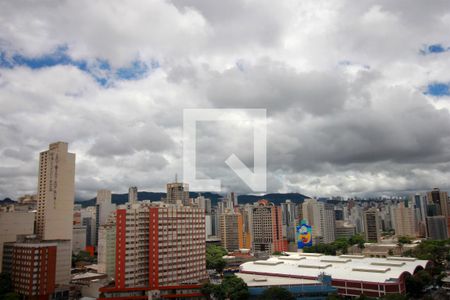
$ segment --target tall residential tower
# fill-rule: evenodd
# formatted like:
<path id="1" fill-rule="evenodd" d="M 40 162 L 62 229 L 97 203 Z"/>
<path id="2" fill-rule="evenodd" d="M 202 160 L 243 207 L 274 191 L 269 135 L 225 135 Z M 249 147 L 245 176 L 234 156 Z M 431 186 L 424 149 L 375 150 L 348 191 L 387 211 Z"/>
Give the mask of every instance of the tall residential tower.
<path id="1" fill-rule="evenodd" d="M 38 181 L 38 206 L 36 220 L 36 232 L 39 237 L 45 240 L 53 240 L 55 239 L 72 240 L 72 228 L 73 220 L 72 220 L 74 205 L 75 183 L 75 153 L 68 153 L 68 144 L 64 142 L 57 142 L 50 144 L 49 149 L 40 153 Z"/>

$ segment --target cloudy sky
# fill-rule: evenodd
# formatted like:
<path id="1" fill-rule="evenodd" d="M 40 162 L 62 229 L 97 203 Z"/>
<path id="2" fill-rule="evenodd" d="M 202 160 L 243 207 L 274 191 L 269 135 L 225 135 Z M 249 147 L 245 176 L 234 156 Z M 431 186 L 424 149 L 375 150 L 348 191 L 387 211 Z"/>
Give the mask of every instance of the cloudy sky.
<path id="1" fill-rule="evenodd" d="M 46 149 L 49 143 L 60 140 L 69 142 L 70 151 L 77 154 L 76 186 L 78 199 L 94 197 L 96 189 L 107 188 L 123 194 L 129 185 L 137 185 L 140 190 L 161 191 L 176 173 L 182 174 L 182 140 L 183 108 L 262 108 L 267 110 L 267 192 L 299 192 L 312 196 L 352 196 L 401 194 L 438 187 L 450 190 L 450 7 L 447 1 L 343 1 L 304 0 L 300 1 L 195 1 L 191 0 L 73 1 L 13 1 L 1 0 L 0 9 L 0 199 L 35 192 L 37 184 L 38 153 Z M 251 126 L 229 122 L 203 122 L 198 124 L 197 153 L 198 178 L 222 179 L 223 189 L 249 193 L 249 189 L 223 161 L 233 152 L 251 167 L 253 160 L 253 142 Z"/>

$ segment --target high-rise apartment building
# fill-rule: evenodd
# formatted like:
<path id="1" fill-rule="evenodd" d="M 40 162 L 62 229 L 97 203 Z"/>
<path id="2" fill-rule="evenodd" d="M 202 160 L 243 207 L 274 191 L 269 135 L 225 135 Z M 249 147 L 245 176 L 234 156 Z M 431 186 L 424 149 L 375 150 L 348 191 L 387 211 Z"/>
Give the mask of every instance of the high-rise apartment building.
<path id="1" fill-rule="evenodd" d="M 233 211 L 227 211 L 227 212 L 220 214 L 219 217 L 220 237 L 222 246 L 230 252 L 243 248 L 243 228 L 242 217 L 240 213 L 236 213 Z"/>
<path id="2" fill-rule="evenodd" d="M 377 243 L 380 242 L 381 237 L 380 226 L 380 222 L 378 212 L 379 211 L 375 208 L 371 208 L 363 212 L 364 228 L 365 234 L 365 238 L 367 242 Z"/>
<path id="3" fill-rule="evenodd" d="M 117 210 L 116 223 L 116 273 L 115 280 L 116 290 L 131 287 L 143 287 L 151 289 L 157 289 L 162 286 L 180 285 L 200 282 L 206 278 L 205 235 L 205 214 L 203 209 L 186 206 L 180 206 L 162 203 L 143 203 L 129 206 L 128 208 L 122 207 Z"/>
<path id="4" fill-rule="evenodd" d="M 325 243 L 331 243 L 335 241 L 336 240 L 335 233 L 335 217 L 336 215 L 334 209 L 334 205 L 329 203 L 323 203 L 324 217 L 324 228 L 323 232 L 324 240 Z"/>
<path id="5" fill-rule="evenodd" d="M 405 207 L 405 205 L 402 201 L 398 206 L 393 209 L 394 213 L 394 224 L 395 232 L 396 236 L 404 236 L 415 237 L 416 235 L 415 213 L 413 207 Z"/>
<path id="6" fill-rule="evenodd" d="M 3 247 L 4 243 L 15 242 L 18 235 L 29 235 L 33 234 L 35 214 L 30 212 L 0 212 L 0 271 L 2 270 L 3 252 Z"/>
<path id="7" fill-rule="evenodd" d="M 444 216 L 432 216 L 426 218 L 427 226 L 427 237 L 432 240 L 442 240 L 447 239 L 449 233 L 448 232 L 448 222 L 446 217 Z"/>
<path id="8" fill-rule="evenodd" d="M 98 247 L 97 251 L 98 255 L 98 272 L 107 274 L 110 277 L 115 278 L 116 250 L 116 230 L 115 219 L 114 222 L 110 222 L 104 225 L 101 225 L 99 229 Z"/>
<path id="9" fill-rule="evenodd" d="M 298 221 L 298 216 L 296 204 L 290 200 L 286 200 L 285 203 L 280 204 L 282 215 L 283 236 L 284 236 L 289 244 L 295 244 L 296 240 L 296 228 Z"/>
<path id="10" fill-rule="evenodd" d="M 416 194 L 411 197 L 412 207 L 414 208 L 415 220 L 415 225 L 416 235 L 420 237 L 426 237 L 426 228 L 427 206 L 427 197 L 419 194 Z"/>
<path id="11" fill-rule="evenodd" d="M 73 226 L 72 247 L 72 252 L 76 254 L 77 254 L 81 251 L 85 251 L 86 247 L 86 226 L 79 225 L 75 225 Z"/>
<path id="12" fill-rule="evenodd" d="M 427 196 L 428 204 L 432 204 L 436 205 L 436 209 L 437 209 L 436 215 L 440 215 L 449 216 L 449 212 L 448 207 L 449 209 L 448 201 L 449 201 L 448 197 L 448 193 L 444 191 L 440 191 L 440 189 L 435 187 L 432 191 L 428 192 L 427 191 Z"/>
<path id="13" fill-rule="evenodd" d="M 95 244 L 98 244 L 98 240 L 99 230 L 100 226 L 106 224 L 108 217 L 116 210 L 116 205 L 112 203 L 111 191 L 105 189 L 97 191 L 96 206 L 96 217 L 95 222 L 96 220 L 95 231 Z M 136 193 L 137 196 L 137 190 Z"/>
<path id="14" fill-rule="evenodd" d="M 40 153 L 39 163 L 38 186 L 38 203 L 36 219 L 36 231 L 38 238 L 44 242 L 51 240 L 57 242 L 57 252 L 55 282 L 57 285 L 68 284 L 70 280 L 71 264 L 71 244 L 73 229 L 74 195 L 75 195 L 75 153 L 68 153 L 68 144 L 64 142 L 57 142 L 49 145 L 49 149 Z"/>
<path id="15" fill-rule="evenodd" d="M 189 200 L 189 186 L 190 185 L 182 183 L 177 182 L 173 183 L 168 183 L 167 186 L 167 195 L 164 202 L 168 204 L 175 204 L 180 203 L 186 206 L 190 205 Z"/>
<path id="16" fill-rule="evenodd" d="M 73 222 L 72 217 L 73 213 L 75 189 L 74 183 L 75 181 L 75 153 L 68 153 L 68 144 L 64 142 L 57 142 L 49 145 L 49 149 L 40 153 L 38 181 L 38 206 L 36 220 L 36 231 L 39 237 L 44 240 L 57 239 L 63 239 L 72 240 L 72 226 Z"/>
<path id="17" fill-rule="evenodd" d="M 138 203 L 138 188 L 136 187 L 131 187 L 129 188 L 128 199 L 128 203 L 130 204 L 134 204 Z"/>
<path id="18" fill-rule="evenodd" d="M 335 220 L 334 205 L 318 201 L 315 199 L 305 199 L 302 205 L 303 215 L 303 219 L 307 220 L 308 224 L 312 227 L 312 234 L 313 244 L 324 243 L 332 243 L 335 239 Z"/>
<path id="19" fill-rule="evenodd" d="M 450 235 L 450 198 L 448 197 L 448 193 L 437 188 L 434 188 L 433 190 L 427 193 L 428 209 L 428 216 L 445 216 L 447 225 L 447 231 Z M 428 219 L 427 222 L 428 224 Z"/>
<path id="20" fill-rule="evenodd" d="M 252 210 L 253 206 L 249 204 L 245 204 L 244 206 L 239 207 L 239 211 L 242 217 L 242 221 L 243 243 L 243 248 L 246 249 L 251 249 L 252 247 L 252 236 L 253 236 L 252 232 L 253 228 L 252 223 L 253 225 Z"/>
<path id="21" fill-rule="evenodd" d="M 255 256 L 266 256 L 278 251 L 287 251 L 284 239 L 283 238 L 282 231 L 281 208 L 266 200 L 259 200 L 252 208 L 252 232 L 253 236 L 252 241 L 252 246 Z"/>

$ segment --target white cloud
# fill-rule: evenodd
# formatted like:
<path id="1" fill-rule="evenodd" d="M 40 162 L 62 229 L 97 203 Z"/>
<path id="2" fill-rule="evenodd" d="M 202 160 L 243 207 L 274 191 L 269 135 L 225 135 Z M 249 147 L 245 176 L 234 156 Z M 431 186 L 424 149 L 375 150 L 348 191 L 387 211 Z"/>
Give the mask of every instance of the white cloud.
<path id="1" fill-rule="evenodd" d="M 268 160 L 270 192 L 295 190 L 312 195 L 397 193 L 440 186 L 448 189 L 450 126 L 448 97 L 436 99 L 422 94 L 429 82 L 449 82 L 450 52 L 421 56 L 424 45 L 437 44 L 450 45 L 450 9 L 445 1 L 424 2 L 420 1 L 288 1 L 276 5 L 271 1 L 229 1 L 221 3 L 203 3 L 196 1 L 62 1 L 2 1 L 0 7 L 0 53 L 10 59 L 14 54 L 35 57 L 52 53 L 58 47 L 67 46 L 66 53 L 74 60 L 84 60 L 92 67 L 105 59 L 113 68 L 128 67 L 134 60 L 148 64 L 157 61 L 160 66 L 136 80 L 114 80 L 110 86 L 102 86 L 88 73 L 73 65 L 60 65 L 32 70 L 25 65 L 0 69 L 0 160 L 0 197 L 15 196 L 35 191 L 38 153 L 52 141 L 63 140 L 70 142 L 70 150 L 77 153 L 77 193 L 83 197 L 93 196 L 97 188 L 109 188 L 116 192 L 125 192 L 128 185 L 138 185 L 141 189 L 162 190 L 165 182 L 173 178 L 174 173 L 182 174 L 181 159 L 182 109 L 198 107 L 267 108 L 269 117 Z M 198 143 L 201 174 L 223 179 L 225 188 L 245 192 L 249 191 L 222 161 L 234 151 L 249 165 L 253 162 L 248 130 L 215 125 L 203 129 Z"/>

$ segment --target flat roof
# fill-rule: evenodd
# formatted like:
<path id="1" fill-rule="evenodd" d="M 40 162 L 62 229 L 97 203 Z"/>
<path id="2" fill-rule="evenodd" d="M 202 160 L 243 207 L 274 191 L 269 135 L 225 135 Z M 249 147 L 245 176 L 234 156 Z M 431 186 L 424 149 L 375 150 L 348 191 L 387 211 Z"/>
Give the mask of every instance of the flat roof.
<path id="1" fill-rule="evenodd" d="M 321 282 L 314 280 L 307 279 L 291 278 L 272 276 L 260 275 L 241 273 L 235 273 L 235 275 L 243 279 L 246 284 L 250 287 L 255 287 L 272 286 L 272 285 L 276 286 L 280 286 L 307 285 L 314 285 L 321 284 Z"/>
<path id="2" fill-rule="evenodd" d="M 86 279 L 102 277 L 106 277 L 107 275 L 103 273 L 98 273 L 88 272 L 84 272 L 86 273 L 73 274 L 71 280 L 77 280 Z"/>
<path id="3" fill-rule="evenodd" d="M 288 276 L 302 278 L 318 277 L 322 273 L 329 275 L 334 279 L 339 280 L 373 282 L 381 283 L 397 281 L 404 272 L 412 274 L 417 267 L 425 268 L 428 262 L 427 260 L 422 260 L 398 257 L 394 259 L 390 258 L 382 258 L 341 255 L 343 256 L 315 255 L 304 255 L 304 253 L 288 252 L 289 259 L 273 256 L 265 261 L 247 262 L 240 265 L 240 272 L 249 273 L 262 273 L 273 276 Z"/>

